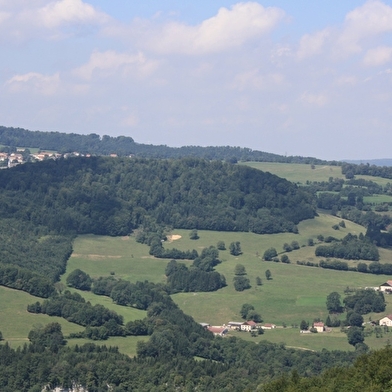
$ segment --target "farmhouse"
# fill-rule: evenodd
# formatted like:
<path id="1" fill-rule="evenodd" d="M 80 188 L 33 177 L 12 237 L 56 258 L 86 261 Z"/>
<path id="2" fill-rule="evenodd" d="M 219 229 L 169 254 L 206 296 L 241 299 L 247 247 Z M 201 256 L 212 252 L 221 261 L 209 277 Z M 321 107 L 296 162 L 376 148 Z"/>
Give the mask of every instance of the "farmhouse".
<path id="1" fill-rule="evenodd" d="M 392 292 L 392 280 L 388 280 L 388 281 L 384 283 L 379 286 L 379 290 L 383 292 Z"/>
<path id="2" fill-rule="evenodd" d="M 390 314 L 379 320 L 379 325 L 390 326 L 392 326 L 392 314 Z"/>
<path id="3" fill-rule="evenodd" d="M 313 329 L 314 327 L 317 331 L 318 332 L 324 332 L 325 328 L 325 326 L 323 322 L 315 322 L 313 325 Z"/>
<path id="4" fill-rule="evenodd" d="M 254 329 L 256 329 L 256 324 L 253 320 L 245 322 L 240 326 L 240 330 L 245 331 L 250 331 Z"/>
<path id="5" fill-rule="evenodd" d="M 225 336 L 223 335 L 227 334 L 228 330 L 226 327 L 216 326 L 210 326 L 206 328 L 208 329 L 207 330 L 211 332 L 216 336 Z"/>

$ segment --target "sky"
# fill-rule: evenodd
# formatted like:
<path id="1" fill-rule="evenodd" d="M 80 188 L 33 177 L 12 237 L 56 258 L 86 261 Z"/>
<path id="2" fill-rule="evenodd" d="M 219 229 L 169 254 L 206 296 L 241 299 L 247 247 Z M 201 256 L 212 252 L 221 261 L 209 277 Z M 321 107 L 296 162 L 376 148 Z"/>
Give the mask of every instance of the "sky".
<path id="1" fill-rule="evenodd" d="M 238 146 L 285 155 L 300 155 L 332 160 L 392 158 L 392 0 L 345 1 L 299 0 L 232 1 L 220 0 L 58 0 L 0 0 L 0 125 L 34 130 L 132 137 L 137 143 L 162 144 L 174 147 L 188 145 L 213 146 Z"/>

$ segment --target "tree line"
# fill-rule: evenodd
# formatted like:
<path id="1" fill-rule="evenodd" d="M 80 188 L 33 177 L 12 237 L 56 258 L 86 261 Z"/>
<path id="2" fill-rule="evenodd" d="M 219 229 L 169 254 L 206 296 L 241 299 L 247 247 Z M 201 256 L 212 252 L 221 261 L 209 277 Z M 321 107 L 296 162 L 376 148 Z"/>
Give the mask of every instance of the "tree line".
<path id="1" fill-rule="evenodd" d="M 15 148 L 19 146 L 26 146 L 32 148 L 39 148 L 43 150 L 53 150 L 62 153 L 78 152 L 86 154 L 108 155 L 112 153 L 116 153 L 120 156 L 125 156 L 134 155 L 138 157 L 163 159 L 170 158 L 180 159 L 186 157 L 196 157 L 211 160 L 224 160 L 232 162 L 243 161 L 252 161 L 315 164 L 329 164 L 339 165 L 340 163 L 335 161 L 329 162 L 312 157 L 292 156 L 286 156 L 254 150 L 247 148 L 224 146 L 212 146 L 206 147 L 194 146 L 172 147 L 164 145 L 141 144 L 134 141 L 133 138 L 124 136 L 112 137 L 107 135 L 101 136 L 94 134 L 84 135 L 73 133 L 47 132 L 39 131 L 31 131 L 21 128 L 16 128 L 0 126 L 0 144 Z"/>
<path id="2" fill-rule="evenodd" d="M 351 260 L 357 260 L 361 259 L 364 260 L 379 261 L 379 253 L 377 248 L 369 239 L 362 235 L 362 236 L 353 235 L 349 232 L 341 241 L 333 243 L 329 245 L 320 245 L 315 248 L 315 256 L 331 258 L 332 257 Z"/>

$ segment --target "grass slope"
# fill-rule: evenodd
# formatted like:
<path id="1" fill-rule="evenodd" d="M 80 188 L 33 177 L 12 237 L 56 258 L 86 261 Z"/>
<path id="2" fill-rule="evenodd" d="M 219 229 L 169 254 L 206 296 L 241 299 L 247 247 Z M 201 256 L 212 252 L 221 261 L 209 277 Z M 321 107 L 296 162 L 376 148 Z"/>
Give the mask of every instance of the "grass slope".
<path id="1" fill-rule="evenodd" d="M 345 177 L 341 172 L 341 166 L 315 165 L 313 170 L 310 165 L 300 164 L 277 163 L 263 162 L 245 162 L 241 163 L 260 170 L 271 173 L 295 183 L 302 184 L 306 184 L 306 180 L 313 181 L 328 181 L 329 177 L 346 179 Z M 388 179 L 377 177 L 361 175 L 354 176 L 359 179 L 360 178 L 374 182 L 382 186 L 384 186 L 392 181 Z"/>
<path id="2" fill-rule="evenodd" d="M 2 332 L 4 340 L 8 342 L 11 347 L 17 347 L 29 341 L 27 337 L 30 330 L 37 326 L 44 325 L 53 322 L 57 322 L 61 324 L 64 335 L 74 332 L 78 332 L 84 329 L 84 328 L 58 317 L 51 317 L 47 315 L 39 314 L 32 314 L 27 312 L 27 305 L 42 299 L 30 295 L 24 292 L 0 286 L 0 295 L 1 299 L 0 304 L 0 331 Z"/>
<path id="3" fill-rule="evenodd" d="M 317 350 L 324 348 L 337 349 L 350 349 L 346 335 L 337 330 L 330 334 L 320 334 L 316 336 L 300 336 L 298 329 L 291 328 L 292 325 L 298 325 L 302 319 L 312 322 L 314 318 L 326 319 L 327 315 L 325 303 L 327 295 L 334 290 L 342 294 L 347 286 L 354 288 L 380 285 L 389 277 L 300 266 L 295 264 L 295 260 L 319 260 L 314 255 L 315 247 L 302 246 L 299 250 L 288 253 L 293 264 L 286 264 L 262 261 L 262 255 L 267 248 L 275 247 L 279 252 L 283 252 L 282 244 L 296 240 L 301 245 L 307 244 L 307 238 L 316 238 L 318 234 L 329 235 L 341 238 L 350 232 L 354 234 L 364 233 L 364 228 L 346 220 L 346 227 L 336 231 L 332 229 L 333 225 L 339 222 L 340 218 L 322 214 L 315 219 L 301 222 L 299 226 L 299 234 L 286 233 L 260 236 L 252 233 L 198 231 L 199 240 L 190 240 L 188 230 L 176 230 L 172 233 L 181 237 L 177 240 L 163 244 L 168 248 L 174 247 L 182 250 L 193 249 L 200 250 L 211 245 L 215 245 L 220 240 L 224 241 L 228 249 L 231 241 L 240 241 L 243 254 L 237 257 L 230 255 L 228 250 L 220 252 L 221 264 L 217 266 L 217 270 L 225 275 L 228 286 L 216 292 L 208 293 L 180 293 L 172 296 L 174 300 L 184 312 L 194 317 L 196 321 L 219 325 L 235 320 L 240 320 L 239 311 L 243 303 L 251 303 L 262 315 L 265 322 L 270 322 L 280 325 L 286 324 L 287 328 L 274 331 L 267 331 L 262 337 L 252 338 L 244 332 L 241 337 L 257 341 L 263 339 L 279 342 L 284 342 L 288 345 Z M 148 246 L 136 243 L 134 237 L 116 238 L 87 235 L 78 237 L 75 242 L 73 256 L 70 260 L 63 281 L 69 272 L 76 268 L 80 268 L 95 277 L 109 275 L 113 270 L 116 277 L 134 281 L 146 279 L 155 282 L 165 282 L 164 270 L 168 261 L 151 258 L 148 254 Z M 243 292 L 235 292 L 232 282 L 236 264 L 243 264 L 246 269 L 252 288 Z M 366 342 L 372 346 L 383 346 L 390 337 L 386 333 L 382 339 L 367 338 Z M 390 250 L 381 250 L 381 262 L 389 262 L 392 254 Z M 88 300 L 101 302 L 102 298 L 90 294 L 82 293 Z M 392 313 L 392 298 L 387 297 L 388 307 L 385 314 Z M 268 268 L 271 272 L 273 280 L 265 280 L 265 272 Z M 261 277 L 264 285 L 256 286 L 255 281 L 257 276 Z M 374 319 L 382 318 L 380 313 L 365 316 Z M 105 306 L 110 307 L 110 299 L 105 298 Z M 184 261 L 189 266 L 192 261 Z"/>

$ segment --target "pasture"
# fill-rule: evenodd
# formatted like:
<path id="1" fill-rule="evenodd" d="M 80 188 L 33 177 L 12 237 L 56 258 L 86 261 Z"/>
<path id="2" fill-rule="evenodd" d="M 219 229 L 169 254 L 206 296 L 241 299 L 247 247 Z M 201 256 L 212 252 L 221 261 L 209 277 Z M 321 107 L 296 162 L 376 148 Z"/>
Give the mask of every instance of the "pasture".
<path id="1" fill-rule="evenodd" d="M 264 321 L 287 327 L 274 331 L 267 331 L 262 337 L 252 338 L 246 332 L 240 335 L 253 340 L 265 339 L 316 350 L 326 347 L 350 349 L 345 335 L 339 331 L 303 338 L 292 325 L 299 325 L 302 319 L 312 322 L 314 318 L 326 319 L 327 313 L 325 303 L 327 295 L 333 291 L 338 291 L 344 298 L 344 291 L 347 287 L 354 288 L 377 286 L 387 280 L 387 276 L 381 276 L 351 272 L 327 270 L 313 267 L 299 266 L 295 264 L 296 260 L 319 261 L 314 255 L 315 247 L 306 246 L 308 238 L 313 238 L 317 246 L 317 234 L 342 238 L 348 233 L 358 234 L 364 232 L 364 228 L 346 220 L 346 228 L 331 229 L 341 218 L 321 214 L 314 219 L 299 223 L 299 234 L 286 233 L 267 235 L 259 235 L 251 233 L 198 231 L 199 239 L 194 241 L 189 238 L 189 230 L 173 230 L 178 239 L 163 244 L 167 248 L 174 247 L 181 250 L 195 249 L 199 252 L 205 247 L 216 245 L 218 241 L 224 241 L 228 250 L 220 251 L 221 263 L 215 269 L 226 276 L 227 286 L 217 292 L 205 293 L 181 293 L 173 295 L 173 299 L 184 312 L 194 317 L 196 321 L 219 325 L 232 321 L 240 320 L 239 312 L 242 304 L 250 302 L 261 315 Z M 136 243 L 134 237 L 116 238 L 86 235 L 77 237 L 74 244 L 74 252 L 68 264 L 67 271 L 62 280 L 75 268 L 80 268 L 94 277 L 106 276 L 115 271 L 115 277 L 129 280 L 133 282 L 146 279 L 155 282 L 165 282 L 164 270 L 169 260 L 152 258 L 148 253 L 148 246 Z M 297 250 L 287 253 L 292 263 L 286 264 L 262 261 L 262 256 L 265 250 L 272 246 L 283 253 L 283 244 L 298 241 L 301 247 Z M 242 292 L 235 291 L 233 285 L 234 269 L 237 264 L 244 264 L 252 287 Z M 112 309 L 109 298 L 95 296 L 90 293 L 80 293 L 93 303 L 101 303 Z M 240 241 L 243 254 L 235 257 L 228 252 L 229 244 L 234 241 Z M 383 249 L 381 253 L 381 262 L 389 262 L 392 255 L 391 251 Z M 369 337 L 366 342 L 372 345 L 382 345 L 386 340 Z M 388 307 L 385 314 L 392 313 L 392 300 L 387 295 Z M 382 317 L 379 313 L 365 316 L 375 320 Z M 271 272 L 272 280 L 266 280 L 265 272 L 268 268 Z M 256 279 L 258 275 L 262 280 L 262 286 L 256 286 Z M 180 261 L 189 266 L 192 261 Z"/>
<path id="2" fill-rule="evenodd" d="M 312 169 L 311 165 L 303 164 L 276 163 L 266 162 L 243 162 L 242 164 L 267 172 L 274 174 L 280 177 L 285 178 L 290 181 L 301 185 L 305 185 L 307 180 L 311 182 L 316 181 L 320 182 L 323 181 L 328 181 L 330 177 L 345 179 L 345 177 L 341 172 L 341 166 L 318 165 L 314 165 L 314 169 Z M 382 186 L 384 186 L 392 181 L 386 178 L 361 175 L 356 175 L 355 178 L 372 181 Z"/>
<path id="3" fill-rule="evenodd" d="M 1 299 L 0 304 L 0 329 L 4 338 L 9 344 L 13 348 L 21 346 L 28 341 L 27 337 L 30 330 L 49 323 L 56 322 L 61 324 L 64 335 L 78 332 L 83 330 L 84 328 L 75 324 L 71 323 L 60 317 L 51 317 L 47 315 L 27 313 L 27 305 L 31 304 L 41 299 L 30 295 L 24 292 L 0 286 L 0 295 Z"/>
<path id="4" fill-rule="evenodd" d="M 3 335 L 3 339 L 13 348 L 17 348 L 28 342 L 28 334 L 32 329 L 43 326 L 49 323 L 56 322 L 60 323 L 64 335 L 66 336 L 72 333 L 83 331 L 84 327 L 78 325 L 67 321 L 60 317 L 53 317 L 42 314 L 33 314 L 27 312 L 27 305 L 43 300 L 24 292 L 0 286 L 0 295 L 2 299 L 0 303 L 0 330 Z M 70 289 L 70 291 L 78 291 L 83 297 L 94 305 L 99 303 L 120 314 L 124 317 L 124 323 L 132 320 L 141 319 L 145 317 L 146 312 L 131 308 L 115 305 L 110 298 L 98 296 L 91 293 Z M 109 346 L 118 346 L 122 353 L 132 356 L 136 355 L 136 347 L 139 340 L 146 340 L 147 337 L 142 336 L 140 337 L 112 337 L 105 341 L 99 341 L 94 343 Z M 81 345 L 93 341 L 86 339 L 68 339 L 68 345 Z"/>

